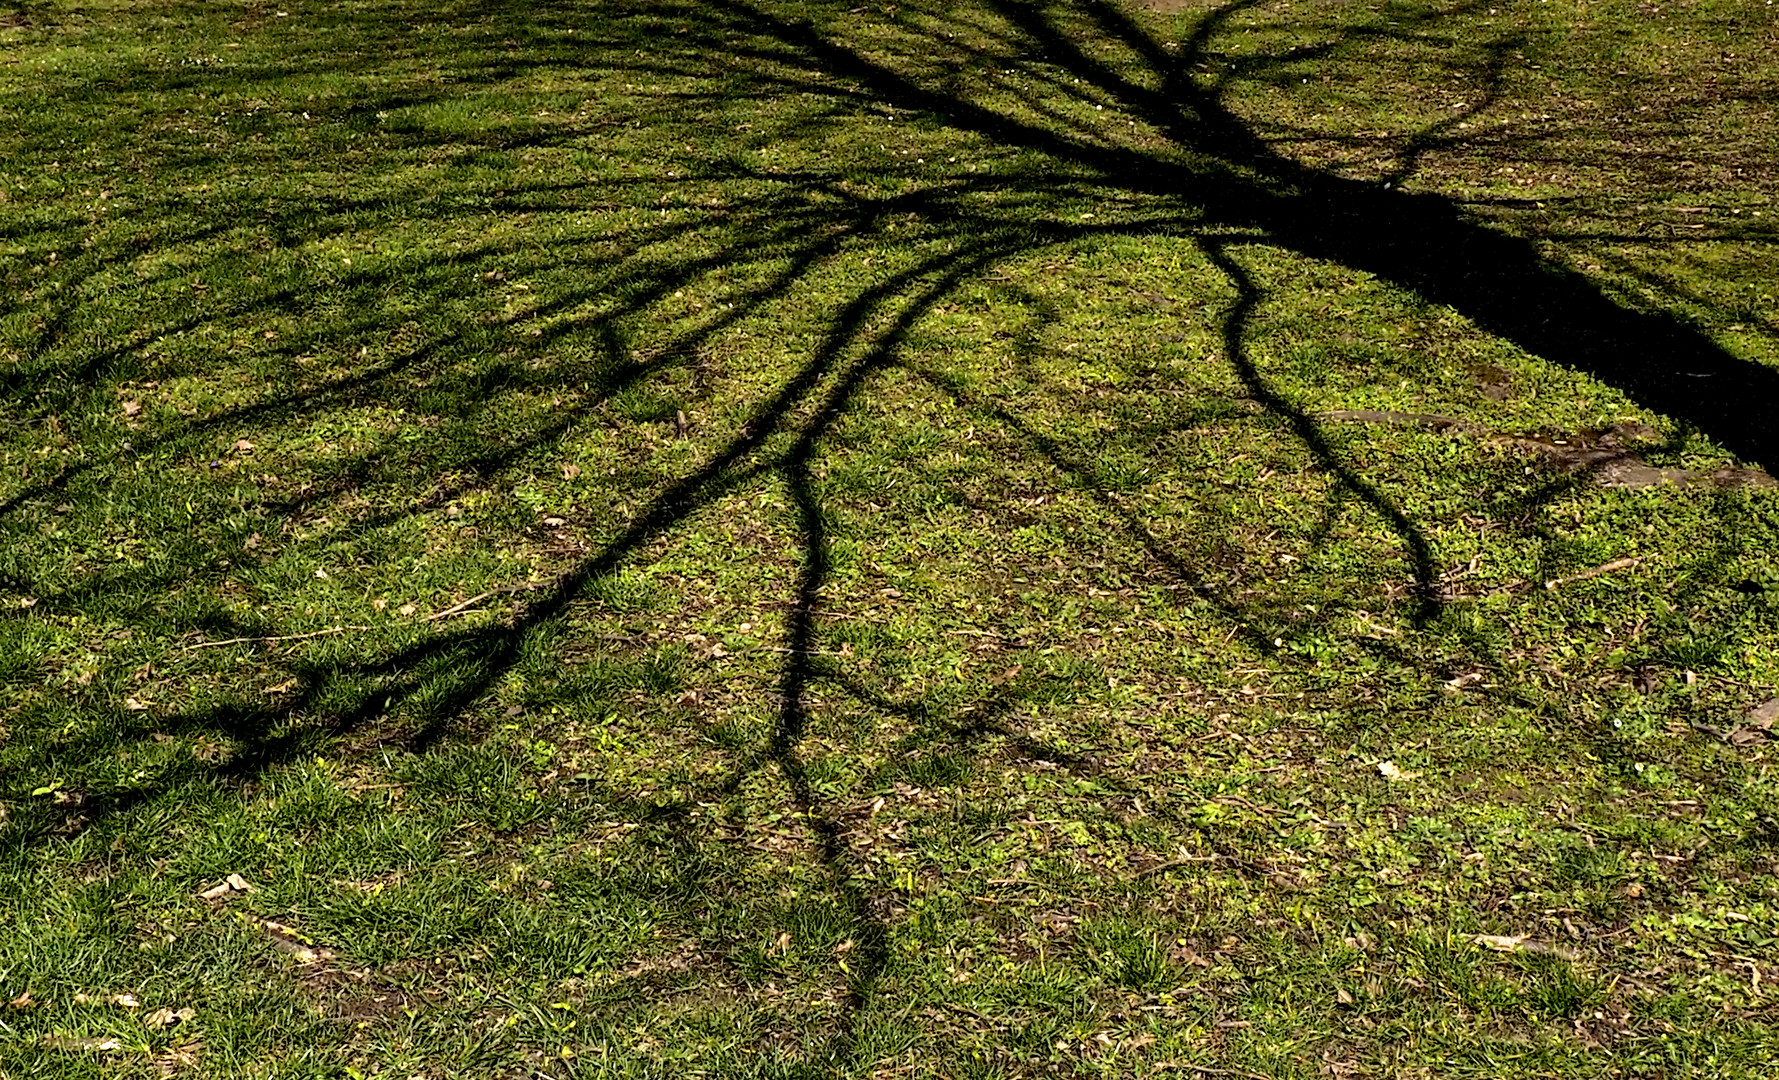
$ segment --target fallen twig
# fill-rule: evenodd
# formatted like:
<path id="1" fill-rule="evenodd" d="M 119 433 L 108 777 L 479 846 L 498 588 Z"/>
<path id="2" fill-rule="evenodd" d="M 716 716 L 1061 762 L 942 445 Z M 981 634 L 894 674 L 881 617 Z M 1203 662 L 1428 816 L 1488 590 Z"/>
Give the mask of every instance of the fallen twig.
<path id="1" fill-rule="evenodd" d="M 535 582 L 520 585 L 506 586 L 492 589 L 443 610 L 427 616 L 423 621 L 435 621 L 468 611 L 475 605 L 494 596 L 529 591 L 549 583 L 545 582 Z"/>
<path id="2" fill-rule="evenodd" d="M 946 1007 L 954 1011 L 978 1020 L 994 1028 L 1003 1028 L 1006 1026 L 978 1011 L 954 1002 L 945 1002 Z"/>
<path id="3" fill-rule="evenodd" d="M 297 641 L 340 634 L 345 632 L 369 630 L 373 628 L 363 625 L 345 625 L 302 634 L 254 637 L 242 637 L 189 644 L 183 647 L 182 651 L 189 651 L 206 648 L 246 643 L 267 644 Z"/>
<path id="4" fill-rule="evenodd" d="M 1376 410 L 1334 410 L 1319 414 L 1321 418 L 1334 421 L 1384 424 L 1396 426 L 1415 427 L 1437 431 L 1454 430 L 1478 436 L 1486 436 L 1492 433 L 1482 425 L 1452 417 L 1440 415 Z"/>
<path id="5" fill-rule="evenodd" d="M 1596 567 L 1578 572 L 1574 574 L 1546 581 L 1543 586 L 1545 590 L 1554 590 L 1564 585 L 1639 565 L 1643 559 L 1634 557 L 1627 557 L 1613 560 Z"/>
<path id="6" fill-rule="evenodd" d="M 1563 946 L 1537 941 L 1525 935 L 1499 935 L 1477 934 L 1470 938 L 1471 942 L 1494 951 L 1510 953 L 1518 952 L 1553 956 L 1572 962 L 1580 958 L 1575 950 Z"/>
<path id="7" fill-rule="evenodd" d="M 374 628 L 367 625 L 343 625 L 301 634 L 287 635 L 239 637 L 219 640 L 198 642 L 183 646 L 181 651 L 186 651 L 237 644 L 272 644 L 299 641 L 357 631 L 366 631 Z M 425 617 L 424 621 L 430 622 L 465 612 L 477 604 L 494 596 L 527 591 L 541 587 L 549 582 L 535 582 L 521 585 L 505 586 L 489 590 L 444 610 Z"/>
<path id="8" fill-rule="evenodd" d="M 1144 868 L 1131 875 L 1133 880 L 1144 878 L 1153 875 L 1159 874 L 1188 865 L 1196 863 L 1217 862 L 1222 856 L 1212 855 L 1210 856 L 1190 856 L 1178 858 Z"/>
<path id="9" fill-rule="evenodd" d="M 1684 487 L 1730 489 L 1779 489 L 1779 480 L 1758 469 L 1723 467 L 1709 470 L 1650 465 L 1637 453 L 1637 445 L 1659 441 L 1658 433 L 1644 425 L 1632 422 L 1617 423 L 1603 430 L 1559 436 L 1524 436 L 1495 432 L 1483 425 L 1453 417 L 1430 414 L 1369 410 L 1338 410 L 1316 414 L 1320 419 L 1342 422 L 1372 423 L 1467 435 L 1486 443 L 1536 452 L 1568 472 L 1584 474 L 1600 487 L 1641 488 L 1669 485 Z"/>
<path id="10" fill-rule="evenodd" d="M 1247 1080 L 1273 1080 L 1273 1078 L 1259 1074 L 1235 1069 L 1219 1068 L 1172 1061 L 1156 1064 L 1155 1069 L 1183 1070 L 1210 1076 L 1231 1076 L 1247 1078 Z"/>

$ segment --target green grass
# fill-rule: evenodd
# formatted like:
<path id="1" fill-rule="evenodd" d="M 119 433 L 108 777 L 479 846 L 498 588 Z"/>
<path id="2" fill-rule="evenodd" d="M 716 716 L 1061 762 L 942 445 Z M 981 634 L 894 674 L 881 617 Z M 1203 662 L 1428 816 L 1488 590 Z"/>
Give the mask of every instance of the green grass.
<path id="1" fill-rule="evenodd" d="M 0 998 L 0 1076 L 376 1077 L 1771 1077 L 1779 1060 L 1775 744 L 1752 710 L 1779 696 L 1779 502 L 1761 480 L 1614 488 L 1536 448 L 1623 423 L 1647 425 L 1640 461 L 1691 475 L 1779 466 L 1779 329 L 1774 309 L 1776 16 L 1753 4 L 1076 3 L 434 5 L 34 3 L 0 10 Z M 1449 417 L 1445 425 L 1334 420 L 1352 411 Z"/>

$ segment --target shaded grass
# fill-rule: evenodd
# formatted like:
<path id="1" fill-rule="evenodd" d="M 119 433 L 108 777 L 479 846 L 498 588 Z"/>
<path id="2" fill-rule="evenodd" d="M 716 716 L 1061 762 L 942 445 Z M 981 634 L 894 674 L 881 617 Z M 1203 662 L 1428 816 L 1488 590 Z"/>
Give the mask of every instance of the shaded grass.
<path id="1" fill-rule="evenodd" d="M 957 9 L 662 4 L 591 9 L 42 5 L 1 21 L 0 122 L 17 135 L 0 175 L 0 661 L 2 1069 L 9 1075 L 1140 1075 L 1205 1067 L 1258 1075 L 1767 1075 L 1774 1056 L 1772 743 L 1745 716 L 1776 693 L 1773 497 L 1757 489 L 1604 489 L 1511 443 L 1326 420 L 1334 408 L 1446 414 L 1494 431 L 1556 438 L 1633 419 L 1657 432 L 1648 461 L 1691 468 L 1772 463 L 1771 57 L 1750 48 L 1745 7 L 1582 14 L 1572 5 L 1226 5 L 1167 13 L 988 3 Z M 1541 585 L 1628 557 L 1637 564 L 1547 590 Z M 234 873 L 254 890 L 196 897 Z"/>

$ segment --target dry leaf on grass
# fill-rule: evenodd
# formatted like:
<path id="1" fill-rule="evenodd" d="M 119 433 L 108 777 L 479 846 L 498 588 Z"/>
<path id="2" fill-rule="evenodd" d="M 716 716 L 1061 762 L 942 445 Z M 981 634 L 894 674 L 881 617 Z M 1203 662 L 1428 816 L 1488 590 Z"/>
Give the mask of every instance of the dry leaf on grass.
<path id="1" fill-rule="evenodd" d="M 1767 701 L 1749 710 L 1744 719 L 1744 723 L 1725 734 L 1724 738 L 1733 745 L 1740 747 L 1749 746 L 1779 737 L 1774 730 L 1775 724 L 1779 722 L 1779 697 Z"/>
<path id="2" fill-rule="evenodd" d="M 1497 951 L 1510 952 L 1518 949 L 1526 939 L 1522 936 L 1477 934 L 1471 938 L 1472 942 Z"/>
<path id="3" fill-rule="evenodd" d="M 162 1053 L 151 1058 L 150 1061 L 159 1076 L 168 1077 L 176 1075 L 183 1070 L 195 1067 L 198 1060 L 197 1055 L 202 1046 L 201 1041 L 194 1040 L 181 1044 L 168 1046 Z"/>
<path id="4" fill-rule="evenodd" d="M 1381 775 L 1388 780 L 1395 782 L 1415 779 L 1419 777 L 1420 773 L 1402 770 L 1393 761 L 1386 760 L 1378 762 L 1376 767 Z"/>
<path id="5" fill-rule="evenodd" d="M 224 881 L 197 894 L 198 898 L 206 900 L 219 900 L 236 893 L 245 893 L 254 891 L 254 886 L 240 875 L 232 872 Z"/>
<path id="6" fill-rule="evenodd" d="M 143 1018 L 143 1023 L 149 1027 L 160 1028 L 191 1019 L 195 1016 L 195 1009 L 188 1006 L 175 1011 L 164 1007 L 147 1014 Z"/>

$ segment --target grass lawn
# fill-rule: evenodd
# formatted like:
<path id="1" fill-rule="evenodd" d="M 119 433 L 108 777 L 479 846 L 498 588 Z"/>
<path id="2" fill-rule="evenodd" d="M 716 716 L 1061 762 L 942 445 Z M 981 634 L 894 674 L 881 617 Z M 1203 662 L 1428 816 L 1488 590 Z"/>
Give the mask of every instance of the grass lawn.
<path id="1" fill-rule="evenodd" d="M 1760 1078 L 1779 1071 L 1779 490 L 1779 8 L 1754 1 L 963 0 L 815 1 L 10 0 L 0 3 L 0 1077 L 609 1077 Z"/>

